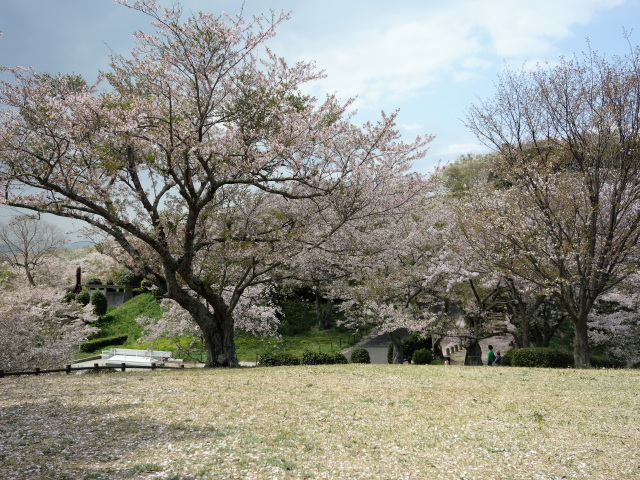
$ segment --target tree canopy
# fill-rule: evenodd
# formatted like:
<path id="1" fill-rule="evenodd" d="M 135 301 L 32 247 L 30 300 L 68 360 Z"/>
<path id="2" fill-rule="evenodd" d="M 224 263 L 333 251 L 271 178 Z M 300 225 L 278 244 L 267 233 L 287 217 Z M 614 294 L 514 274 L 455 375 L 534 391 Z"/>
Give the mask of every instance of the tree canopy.
<path id="1" fill-rule="evenodd" d="M 484 185 L 466 202 L 459 226 L 475 249 L 496 269 L 529 282 L 557 299 L 575 324 L 575 364 L 579 366 L 590 365 L 587 320 L 596 300 L 637 270 L 640 232 L 640 160 L 638 148 L 640 123 L 640 47 L 634 45 L 626 56 L 609 59 L 590 50 L 580 57 L 562 59 L 555 65 L 538 68 L 532 71 L 508 71 L 498 80 L 496 96 L 472 107 L 467 116 L 468 125 L 482 141 L 497 152 L 492 169 L 506 182 L 500 189 Z"/>
<path id="2" fill-rule="evenodd" d="M 259 286 L 283 274 L 282 267 L 294 261 L 303 266 L 304 258 L 344 230 L 352 222 L 390 213 L 423 189 L 423 179 L 409 171 L 412 161 L 423 156 L 426 137 L 409 144 L 400 142 L 393 115 L 383 115 L 379 122 L 356 126 L 347 112 L 350 102 L 341 103 L 331 96 L 321 102 L 301 92 L 302 85 L 321 76 L 310 62 L 291 65 L 262 46 L 288 16 L 284 14 L 259 17 L 247 22 L 243 18 L 200 13 L 183 20 L 180 5 L 166 9 L 149 0 L 123 4 L 148 16 L 157 30 L 154 34 L 137 32 L 137 44 L 129 57 L 113 55 L 110 70 L 103 75 L 108 85 L 89 85 L 77 76 L 40 74 L 19 68 L 6 69 L 14 78 L 0 88 L 0 183 L 5 204 L 85 221 L 95 233 L 106 237 L 101 248 L 166 291 L 168 296 L 189 312 L 202 331 L 209 354 L 206 366 L 237 366 L 233 336 L 238 321 L 232 313 L 249 287 Z"/>

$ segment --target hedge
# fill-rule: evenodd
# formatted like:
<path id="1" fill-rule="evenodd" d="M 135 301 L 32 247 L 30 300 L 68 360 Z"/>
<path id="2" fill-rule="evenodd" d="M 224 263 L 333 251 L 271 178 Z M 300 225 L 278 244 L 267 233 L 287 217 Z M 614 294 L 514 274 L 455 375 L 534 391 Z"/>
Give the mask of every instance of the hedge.
<path id="1" fill-rule="evenodd" d="M 626 367 L 626 362 L 610 356 L 592 355 L 590 358 L 591 362 L 591 366 L 595 368 L 615 368 L 617 369 Z"/>
<path id="2" fill-rule="evenodd" d="M 80 347 L 80 352 L 90 353 L 98 350 L 106 346 L 115 345 L 120 345 L 124 343 L 128 340 L 128 335 L 114 335 L 84 342 Z"/>
<path id="3" fill-rule="evenodd" d="M 302 364 L 309 365 L 339 364 L 344 364 L 348 363 L 347 358 L 343 354 L 339 353 L 328 353 L 312 350 L 305 350 L 302 355 Z"/>
<path id="4" fill-rule="evenodd" d="M 530 367 L 553 368 L 560 368 L 573 367 L 574 363 L 573 353 L 566 351 L 548 348 L 535 347 L 531 348 L 522 348 L 513 350 L 511 365 L 515 367 Z"/>
<path id="5" fill-rule="evenodd" d="M 517 349 L 516 348 L 512 348 L 506 352 L 502 355 L 502 366 L 512 366 L 513 355 Z"/>
<path id="6" fill-rule="evenodd" d="M 269 367 L 276 366 L 283 366 L 300 365 L 301 362 L 299 357 L 294 354 L 287 352 L 265 352 L 259 356 L 259 360 L 258 364 L 261 366 L 265 366 Z"/>

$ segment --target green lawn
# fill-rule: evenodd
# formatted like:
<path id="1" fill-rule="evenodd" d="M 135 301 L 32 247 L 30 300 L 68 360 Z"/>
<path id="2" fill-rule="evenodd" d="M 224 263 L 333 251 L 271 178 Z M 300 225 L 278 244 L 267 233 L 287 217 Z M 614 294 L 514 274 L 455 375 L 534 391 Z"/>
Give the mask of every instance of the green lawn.
<path id="1" fill-rule="evenodd" d="M 76 375 L 48 375 L 0 378 L 0 478 L 41 480 L 110 479 L 397 479 L 404 478 L 455 479 L 640 479 L 640 370 L 582 370 L 353 364 L 345 365 L 203 370 L 195 369 Z"/>

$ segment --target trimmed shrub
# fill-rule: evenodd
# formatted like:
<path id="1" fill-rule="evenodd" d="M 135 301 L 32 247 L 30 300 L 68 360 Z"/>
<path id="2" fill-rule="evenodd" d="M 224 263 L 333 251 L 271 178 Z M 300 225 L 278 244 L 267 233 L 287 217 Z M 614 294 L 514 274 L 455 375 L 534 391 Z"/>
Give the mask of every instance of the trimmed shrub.
<path id="1" fill-rule="evenodd" d="M 371 363 L 369 353 L 366 349 L 362 348 L 355 348 L 351 354 L 350 361 L 352 363 L 358 363 L 367 364 Z"/>
<path id="2" fill-rule="evenodd" d="M 332 359 L 332 364 L 348 364 L 348 360 L 346 356 L 343 354 L 339 352 L 334 352 L 329 354 L 329 355 Z"/>
<path id="3" fill-rule="evenodd" d="M 347 357 L 338 352 L 332 352 L 328 353 L 312 350 L 305 350 L 302 355 L 302 364 L 307 365 L 316 365 L 339 364 L 344 364 L 348 363 Z"/>
<path id="4" fill-rule="evenodd" d="M 101 349 L 104 347 L 112 345 L 121 345 L 128 340 L 128 335 L 114 335 L 116 336 L 103 337 L 103 338 L 87 341 L 80 345 L 80 352 L 90 353 Z"/>
<path id="5" fill-rule="evenodd" d="M 85 283 L 87 285 L 102 285 L 102 280 L 96 277 L 92 277 L 88 279 L 87 279 Z"/>
<path id="6" fill-rule="evenodd" d="M 328 354 L 323 352 L 312 350 L 304 350 L 302 356 L 302 364 L 307 365 L 317 365 L 330 364 L 331 360 Z"/>
<path id="7" fill-rule="evenodd" d="M 107 310 L 107 299 L 105 295 L 102 291 L 95 291 L 91 296 L 91 304 L 94 306 L 93 311 L 95 315 L 100 316 L 106 314 Z"/>
<path id="8" fill-rule="evenodd" d="M 423 349 L 432 350 L 432 341 L 431 337 L 421 337 L 418 333 L 414 333 L 407 337 L 402 340 L 403 353 L 405 361 L 411 362 L 413 357 L 414 352 L 418 350 Z"/>
<path id="9" fill-rule="evenodd" d="M 433 359 L 433 356 L 431 350 L 424 348 L 414 351 L 412 358 L 412 362 L 417 365 L 425 365 L 430 364 Z"/>
<path id="10" fill-rule="evenodd" d="M 114 280 L 116 284 L 121 285 L 125 285 L 133 287 L 139 287 L 143 279 L 144 278 L 140 276 L 133 273 L 129 271 L 124 271 L 114 276 Z"/>
<path id="11" fill-rule="evenodd" d="M 517 349 L 516 348 L 512 348 L 504 353 L 502 356 L 502 366 L 512 366 L 513 355 Z"/>
<path id="12" fill-rule="evenodd" d="M 293 353 L 285 352 L 265 352 L 259 356 L 259 365 L 268 367 L 277 366 L 283 366 L 300 365 L 300 358 Z"/>
<path id="13" fill-rule="evenodd" d="M 147 279 L 145 279 L 141 281 L 140 286 L 143 289 L 148 290 L 152 288 L 153 287 L 153 283 L 149 280 Z"/>
<path id="14" fill-rule="evenodd" d="M 160 297 L 164 296 L 167 292 L 164 290 L 160 288 L 154 288 L 151 292 L 151 294 L 155 297 Z"/>
<path id="15" fill-rule="evenodd" d="M 105 282 L 106 284 L 107 285 L 114 285 L 114 281 L 113 279 L 109 279 Z"/>
<path id="16" fill-rule="evenodd" d="M 561 368 L 572 367 L 574 363 L 573 353 L 561 350 L 546 348 L 535 347 L 533 348 L 523 348 L 515 350 L 513 354 L 511 364 L 516 367 L 530 367 L 553 368 Z"/>
<path id="17" fill-rule="evenodd" d="M 64 296 L 63 300 L 67 303 L 69 303 L 76 300 L 77 296 L 74 292 L 67 292 Z"/>
<path id="18" fill-rule="evenodd" d="M 77 302 L 85 306 L 89 304 L 91 299 L 89 293 L 86 289 L 82 289 L 82 290 L 76 297 Z"/>
<path id="19" fill-rule="evenodd" d="M 589 357 L 591 361 L 591 366 L 595 368 L 605 368 L 614 369 L 625 368 L 626 364 L 625 362 L 614 357 L 597 355 L 593 355 Z"/>

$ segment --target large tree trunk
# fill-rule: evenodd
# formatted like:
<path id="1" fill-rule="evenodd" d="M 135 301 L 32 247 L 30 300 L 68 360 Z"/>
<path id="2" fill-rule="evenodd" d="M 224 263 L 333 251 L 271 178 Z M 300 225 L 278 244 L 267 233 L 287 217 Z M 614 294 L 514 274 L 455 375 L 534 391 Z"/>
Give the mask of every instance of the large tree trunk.
<path id="1" fill-rule="evenodd" d="M 331 318 L 332 310 L 334 303 L 333 299 L 327 299 L 323 306 L 319 287 L 319 283 L 316 283 L 314 288 L 315 294 L 315 307 L 318 321 L 318 325 L 320 330 L 327 330 L 331 328 Z"/>
<path id="2" fill-rule="evenodd" d="M 404 354 L 402 344 L 402 340 L 400 336 L 394 332 L 390 332 L 388 335 L 393 345 L 393 364 L 404 364 Z"/>
<path id="3" fill-rule="evenodd" d="M 236 356 L 234 338 L 234 332 L 235 328 L 232 311 L 220 296 L 211 297 L 207 305 L 203 304 L 199 298 L 195 298 L 178 287 L 174 277 L 167 275 L 169 282 L 167 282 L 169 296 L 185 309 L 187 310 L 202 332 L 207 356 L 205 367 L 239 367 Z M 212 305 L 213 313 L 210 309 L 208 305 Z"/>
<path id="4" fill-rule="evenodd" d="M 201 327 L 207 352 L 207 359 L 204 367 L 235 367 L 239 366 L 236 356 L 234 338 L 234 322 L 231 314 L 221 314 L 209 313 L 209 318 L 201 319 Z"/>
<path id="5" fill-rule="evenodd" d="M 531 323 L 531 319 L 526 315 L 521 317 L 521 322 L 522 348 L 529 348 L 531 345 L 530 335 Z"/>
<path id="6" fill-rule="evenodd" d="M 574 366 L 577 368 L 585 368 L 591 366 L 590 361 L 588 338 L 588 332 L 587 317 L 585 314 L 584 318 L 574 319 L 574 330 L 575 334 L 574 341 Z"/>
<path id="7" fill-rule="evenodd" d="M 462 340 L 462 345 L 466 351 L 465 356 L 464 365 L 469 366 L 482 366 L 482 350 L 479 343 L 477 339 L 473 338 L 467 338 Z"/>
<path id="8" fill-rule="evenodd" d="M 433 334 L 432 337 L 432 351 L 434 359 L 444 359 L 444 354 L 443 356 L 442 351 L 441 342 L 443 337 L 441 335 L 437 335 Z"/>

